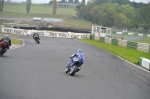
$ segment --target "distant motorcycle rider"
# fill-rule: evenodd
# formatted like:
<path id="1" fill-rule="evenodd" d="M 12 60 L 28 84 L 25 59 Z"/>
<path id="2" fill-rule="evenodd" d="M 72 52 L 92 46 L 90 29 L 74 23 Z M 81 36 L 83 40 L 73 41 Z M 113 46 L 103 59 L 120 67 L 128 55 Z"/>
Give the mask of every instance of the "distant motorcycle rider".
<path id="1" fill-rule="evenodd" d="M 81 67 L 81 66 L 84 62 L 84 54 L 83 54 L 81 49 L 78 49 L 78 51 L 72 55 L 70 57 L 70 61 L 69 61 L 67 66 L 66 69 L 66 71 L 69 67 L 70 66 L 74 66 L 75 65 L 73 59 L 74 57 L 78 57 L 79 61 L 79 65 L 77 66 Z"/>
<path id="2" fill-rule="evenodd" d="M 7 48 L 8 50 L 10 45 L 11 47 L 11 40 L 7 34 L 6 36 L 1 39 L 0 42 L 0 46 L 2 47 L 2 51 L 5 53 L 7 50 Z"/>
<path id="3" fill-rule="evenodd" d="M 33 39 L 39 39 L 40 41 L 39 34 L 37 33 L 33 33 Z"/>

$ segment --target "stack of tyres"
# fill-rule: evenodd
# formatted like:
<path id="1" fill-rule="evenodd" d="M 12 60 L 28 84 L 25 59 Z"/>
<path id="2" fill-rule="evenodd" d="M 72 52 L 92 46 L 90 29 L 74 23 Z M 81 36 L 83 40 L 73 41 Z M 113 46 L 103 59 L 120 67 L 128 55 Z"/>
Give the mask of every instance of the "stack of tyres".
<path id="1" fill-rule="evenodd" d="M 132 42 L 128 41 L 127 44 L 127 46 L 128 48 L 137 49 L 137 47 L 138 43 L 134 42 Z"/>
<path id="2" fill-rule="evenodd" d="M 100 37 L 100 41 L 103 42 L 105 42 L 105 37 Z"/>
<path id="3" fill-rule="evenodd" d="M 116 45 L 118 45 L 118 39 L 112 39 L 111 44 Z"/>

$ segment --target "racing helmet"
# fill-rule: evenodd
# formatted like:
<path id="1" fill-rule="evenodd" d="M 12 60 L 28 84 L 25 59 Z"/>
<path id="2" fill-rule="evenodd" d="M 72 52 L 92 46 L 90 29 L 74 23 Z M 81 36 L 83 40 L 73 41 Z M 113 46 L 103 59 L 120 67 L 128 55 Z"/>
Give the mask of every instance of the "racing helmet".
<path id="1" fill-rule="evenodd" d="M 82 49 L 78 49 L 78 53 L 82 53 Z"/>
<path id="2" fill-rule="evenodd" d="M 9 38 L 9 35 L 5 35 L 5 37 Z"/>

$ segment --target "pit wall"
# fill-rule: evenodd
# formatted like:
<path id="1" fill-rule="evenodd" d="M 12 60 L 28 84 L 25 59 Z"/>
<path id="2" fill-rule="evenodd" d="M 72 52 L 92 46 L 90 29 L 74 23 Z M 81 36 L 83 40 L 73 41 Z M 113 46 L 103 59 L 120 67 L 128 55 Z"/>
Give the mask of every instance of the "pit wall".
<path id="1" fill-rule="evenodd" d="M 133 49 L 138 50 L 144 52 L 150 53 L 150 44 L 137 42 L 133 42 L 125 40 L 119 39 L 115 39 L 107 37 L 100 37 L 92 35 L 90 35 L 90 39 L 99 40 L 101 42 L 103 42 L 109 44 L 116 45 L 124 47 Z"/>
<path id="2" fill-rule="evenodd" d="M 58 32 L 52 31 L 54 32 L 50 31 L 46 31 L 45 29 L 45 31 L 31 30 L 18 29 L 5 27 L 3 25 L 1 32 L 5 33 L 16 34 L 28 36 L 32 35 L 34 33 L 38 33 L 39 35 L 39 36 L 54 37 L 69 38 L 90 38 L 90 33 L 80 33 L 66 32 Z"/>

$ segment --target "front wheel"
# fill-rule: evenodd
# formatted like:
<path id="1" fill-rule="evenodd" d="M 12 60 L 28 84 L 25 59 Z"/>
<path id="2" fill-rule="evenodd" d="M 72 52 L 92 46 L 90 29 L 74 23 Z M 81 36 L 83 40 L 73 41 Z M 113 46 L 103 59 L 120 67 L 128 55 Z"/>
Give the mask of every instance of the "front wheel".
<path id="1" fill-rule="evenodd" d="M 74 76 L 77 71 L 78 68 L 76 66 L 72 66 L 74 67 L 71 67 L 71 71 L 69 72 L 70 76 Z"/>
<path id="2" fill-rule="evenodd" d="M 65 73 L 68 73 L 69 72 L 69 68 L 66 68 Z"/>
<path id="3" fill-rule="evenodd" d="M 2 55 L 2 48 L 0 46 L 0 55 Z"/>
<path id="4" fill-rule="evenodd" d="M 39 40 L 37 40 L 37 43 L 40 44 Z"/>

